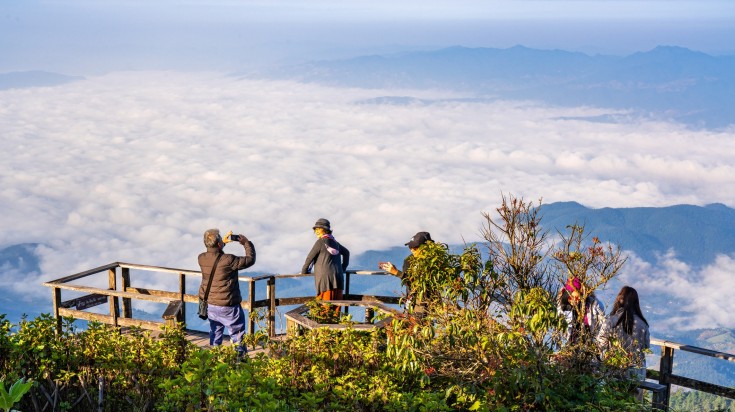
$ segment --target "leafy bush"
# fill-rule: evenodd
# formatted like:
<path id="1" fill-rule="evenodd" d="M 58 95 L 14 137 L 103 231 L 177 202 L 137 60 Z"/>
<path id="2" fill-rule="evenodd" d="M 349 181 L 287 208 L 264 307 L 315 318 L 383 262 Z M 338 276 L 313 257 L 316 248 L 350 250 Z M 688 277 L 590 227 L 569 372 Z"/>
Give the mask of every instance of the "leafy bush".
<path id="1" fill-rule="evenodd" d="M 427 307 L 419 316 L 409 311 L 396 317 L 385 329 L 367 332 L 350 327 L 351 318 L 340 319 L 334 308 L 312 301 L 310 316 L 321 323 L 342 321 L 348 327 L 342 330 L 318 329 L 282 340 L 269 340 L 264 333 L 247 337 L 248 346 L 263 346 L 268 352 L 242 361 L 231 347 L 200 349 L 187 342 L 181 328 L 168 329 L 158 338 L 135 328 L 125 334 L 110 326 L 91 322 L 85 331 L 76 331 L 71 319 L 63 319 L 61 333 L 56 334 L 56 321 L 48 315 L 21 321 L 16 330 L 0 315 L 0 381 L 27 380 L 34 383 L 19 405 L 24 410 L 96 410 L 98 395 L 103 395 L 103 409 L 111 411 L 454 411 L 587 411 L 632 411 L 646 408 L 635 402 L 632 383 L 624 372 L 630 361 L 625 351 L 608 351 L 603 359 L 590 338 L 564 345 L 561 338 L 568 325 L 556 310 L 555 292 L 570 273 L 586 282 L 589 294 L 615 276 L 624 262 L 618 250 L 595 239 L 589 242 L 583 228 L 572 224 L 569 234 L 560 234 L 560 245 L 549 243 L 533 204 L 512 197 L 504 198 L 496 221 L 486 214 L 485 236 L 488 259 L 483 261 L 480 245 L 467 245 L 460 254 L 452 254 L 443 243 L 425 243 L 407 273 L 413 298 Z M 263 314 L 250 314 L 257 320 Z"/>

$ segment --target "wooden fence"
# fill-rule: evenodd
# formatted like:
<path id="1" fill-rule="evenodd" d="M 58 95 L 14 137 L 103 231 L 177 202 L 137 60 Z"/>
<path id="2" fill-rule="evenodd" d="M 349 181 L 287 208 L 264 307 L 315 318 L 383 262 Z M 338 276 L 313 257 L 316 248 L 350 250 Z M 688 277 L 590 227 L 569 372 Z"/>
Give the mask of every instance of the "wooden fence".
<path id="1" fill-rule="evenodd" d="M 118 262 L 109 264 L 42 284 L 53 290 L 53 311 L 57 324 L 57 329 L 61 331 L 61 318 L 65 316 L 119 326 L 134 326 L 149 330 L 161 330 L 164 325 L 182 321 L 186 330 L 186 303 L 198 303 L 198 289 L 193 294 L 187 293 L 186 286 L 187 276 L 201 278 L 201 272 L 179 269 Z M 277 297 L 275 280 L 313 276 L 308 274 L 289 274 L 281 275 L 274 274 L 257 276 L 239 276 L 239 281 L 246 284 L 247 294 L 240 306 L 249 312 L 259 308 L 267 308 L 266 324 L 269 337 L 275 336 L 276 314 L 277 306 L 299 305 L 314 299 L 314 296 L 287 297 Z M 174 291 L 159 290 L 132 286 L 130 269 L 178 276 L 178 290 Z M 375 296 L 350 293 L 350 278 L 355 275 L 376 276 L 385 276 L 386 272 L 378 271 L 347 270 L 345 279 L 345 300 L 394 304 L 399 303 L 399 296 Z M 139 300 L 162 303 L 168 305 L 162 314 L 163 321 L 152 321 L 133 318 L 132 300 Z M 71 283 L 99 274 L 106 274 L 108 288 L 91 287 Z M 84 310 L 100 302 L 109 304 L 109 314 L 94 313 Z M 266 299 L 256 300 L 256 287 L 257 283 L 266 284 Z M 83 296 L 67 300 L 62 300 L 62 290 L 88 294 Z M 247 333 L 252 334 L 255 330 L 255 320 L 250 319 L 247 326 Z"/>
<path id="2" fill-rule="evenodd" d="M 647 370 L 647 378 L 657 380 L 662 387 L 662 392 L 658 398 L 655 393 L 653 401 L 654 406 L 664 410 L 668 409 L 672 385 L 676 385 L 682 387 L 718 395 L 732 399 L 735 399 L 735 388 L 731 387 L 726 387 L 689 378 L 674 374 L 673 371 L 675 350 L 679 350 L 690 353 L 721 359 L 726 361 L 735 362 L 735 355 L 664 340 L 655 339 L 651 339 L 651 344 L 661 348 L 660 362 L 658 371 L 650 369 Z"/>

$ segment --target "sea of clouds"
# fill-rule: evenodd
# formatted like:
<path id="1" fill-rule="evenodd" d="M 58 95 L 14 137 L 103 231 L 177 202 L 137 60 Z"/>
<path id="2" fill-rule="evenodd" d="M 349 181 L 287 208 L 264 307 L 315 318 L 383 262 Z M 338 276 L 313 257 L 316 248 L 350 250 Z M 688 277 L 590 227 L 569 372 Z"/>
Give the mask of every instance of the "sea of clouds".
<path id="1" fill-rule="evenodd" d="M 417 230 L 429 230 L 435 239 L 449 243 L 480 240 L 483 211 L 494 212 L 504 192 L 549 202 L 573 200 L 592 207 L 664 206 L 678 204 L 734 203 L 732 154 L 735 150 L 735 131 L 693 131 L 672 123 L 633 121 L 621 124 L 569 120 L 611 114 L 603 108 L 557 108 L 526 102 L 476 102 L 455 93 L 427 90 L 374 90 L 333 88 L 287 81 L 250 80 L 214 73 L 116 72 L 60 86 L 0 91 L 0 148 L 4 154 L 0 169 L 0 247 L 30 242 L 40 244 L 41 272 L 38 276 L 0 271 L 3 294 L 47 299 L 49 292 L 39 283 L 116 261 L 198 270 L 196 257 L 202 250 L 202 231 L 214 227 L 247 235 L 257 248 L 257 272 L 297 273 L 314 240 L 311 228 L 317 217 L 330 218 L 337 239 L 355 253 L 403 245 Z M 701 293 L 686 302 L 687 322 L 734 327 L 735 304 L 722 290 L 733 290 L 733 259 L 724 256 L 698 274 L 709 281 L 696 283 Z M 628 273 L 648 273 L 648 280 L 640 286 L 644 294 L 673 287 L 685 298 L 695 283 L 684 267 L 651 267 L 641 262 L 629 265 Z M 360 103 L 384 96 L 411 96 L 415 103 L 401 105 Z M 700 314 L 719 304 L 719 315 Z M 228 245 L 225 250 L 239 252 L 238 245 Z"/>

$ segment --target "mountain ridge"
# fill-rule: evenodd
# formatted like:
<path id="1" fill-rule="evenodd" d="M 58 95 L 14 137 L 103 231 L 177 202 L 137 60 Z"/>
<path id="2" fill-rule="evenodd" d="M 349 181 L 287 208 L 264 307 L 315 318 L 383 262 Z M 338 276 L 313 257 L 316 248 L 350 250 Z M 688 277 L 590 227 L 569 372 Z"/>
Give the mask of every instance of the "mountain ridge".
<path id="1" fill-rule="evenodd" d="M 735 56 L 714 56 L 677 46 L 658 46 L 646 52 L 638 52 L 627 56 L 589 55 L 580 52 L 534 49 L 518 45 L 507 49 L 454 46 L 430 51 L 414 51 L 382 55 L 369 55 L 337 60 L 323 60 L 281 67 L 259 75 L 263 77 L 286 78 L 329 85 L 371 88 L 428 88 L 449 89 L 481 96 L 491 96 L 502 99 L 538 100 L 550 104 L 565 106 L 587 105 L 635 113 L 641 118 L 676 121 L 694 128 L 725 128 L 735 124 L 735 105 L 730 104 L 731 96 L 735 94 Z"/>

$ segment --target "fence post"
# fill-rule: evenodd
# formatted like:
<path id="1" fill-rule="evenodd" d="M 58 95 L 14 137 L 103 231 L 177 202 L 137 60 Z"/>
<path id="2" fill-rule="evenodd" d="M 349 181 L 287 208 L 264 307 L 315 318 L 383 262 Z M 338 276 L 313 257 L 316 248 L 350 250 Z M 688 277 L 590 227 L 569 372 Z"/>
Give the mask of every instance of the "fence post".
<path id="1" fill-rule="evenodd" d="M 345 298 L 350 292 L 350 272 L 346 272 L 345 275 Z M 349 314 L 349 306 L 345 306 L 344 309 L 345 314 Z"/>
<path id="2" fill-rule="evenodd" d="M 369 307 L 365 309 L 365 323 L 373 323 L 374 315 L 374 309 L 370 307 Z"/>
<path id="3" fill-rule="evenodd" d="M 61 289 L 54 286 L 53 291 L 53 311 L 55 319 L 56 325 L 56 333 L 61 335 L 62 329 L 62 323 L 59 311 L 61 304 Z"/>
<path id="4" fill-rule="evenodd" d="M 254 310 L 255 300 L 255 281 L 251 279 L 249 283 L 249 295 L 248 299 L 249 303 L 249 320 L 247 328 L 247 333 L 251 335 L 254 334 L 255 324 L 254 319 L 252 315 Z"/>
<path id="5" fill-rule="evenodd" d="M 117 296 L 110 296 L 110 303 L 109 301 L 110 309 L 110 314 L 112 321 L 113 326 L 118 327 L 119 305 Z M 116 278 L 116 268 L 108 269 L 109 286 L 109 290 L 117 291 L 116 286 L 117 285 Z"/>
<path id="6" fill-rule="evenodd" d="M 132 311 L 131 298 L 122 298 L 122 317 L 127 318 L 132 318 Z M 129 268 L 121 268 L 122 291 L 126 291 L 130 286 L 130 273 Z"/>
<path id="7" fill-rule="evenodd" d="M 276 303 L 276 299 L 275 276 L 268 277 L 267 290 L 267 297 L 269 301 L 268 318 L 268 337 L 275 337 L 275 321 Z"/>
<path id="8" fill-rule="evenodd" d="M 101 374 L 98 378 L 98 411 L 101 412 L 103 411 L 104 401 L 104 382 L 105 384 L 104 378 Z"/>
<path id="9" fill-rule="evenodd" d="M 183 327 L 186 328 L 186 306 L 185 302 L 186 286 L 186 275 L 183 273 L 179 273 L 179 293 L 182 304 L 180 315 L 180 319 L 176 321 L 183 322 Z"/>
<path id="10" fill-rule="evenodd" d="M 661 400 L 664 406 L 666 411 L 668 411 L 671 389 L 670 377 L 673 372 L 673 368 L 674 348 L 663 345 L 661 348 L 661 354 L 659 370 L 659 383 L 665 385 L 666 389 L 664 395 L 664 399 Z"/>

